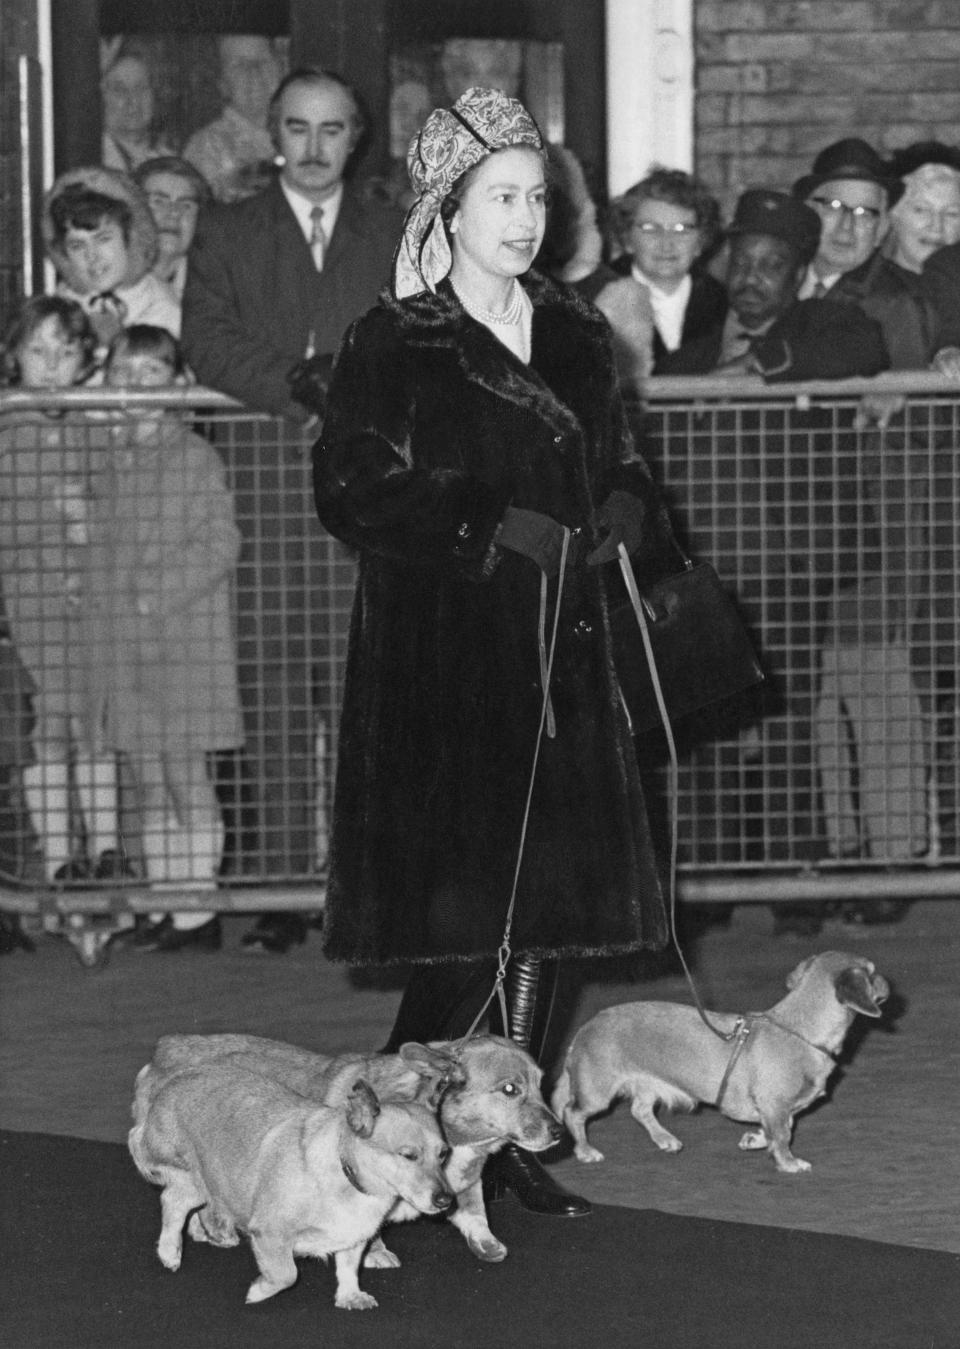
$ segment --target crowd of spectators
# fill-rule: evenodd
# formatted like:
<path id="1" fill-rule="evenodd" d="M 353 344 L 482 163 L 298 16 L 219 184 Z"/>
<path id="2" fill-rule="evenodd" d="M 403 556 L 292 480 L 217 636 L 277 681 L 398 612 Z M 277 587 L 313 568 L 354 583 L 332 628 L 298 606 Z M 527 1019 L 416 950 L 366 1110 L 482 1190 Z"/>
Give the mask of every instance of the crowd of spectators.
<path id="1" fill-rule="evenodd" d="M 342 78 L 315 66 L 284 74 L 279 51 L 267 37 L 235 34 L 219 40 L 221 114 L 176 152 L 158 125 L 151 73 L 144 56 L 120 49 L 103 71 L 103 162 L 61 174 L 44 201 L 43 236 L 58 277 L 55 307 L 16 315 L 5 348 L 14 383 L 54 389 L 97 378 L 117 383 L 129 333 L 162 369 L 155 383 L 189 377 L 283 420 L 274 459 L 263 463 L 254 438 L 234 428 L 228 443 L 210 432 L 223 471 L 210 498 L 220 503 L 216 567 L 238 579 L 235 665 L 243 728 L 202 749 L 243 751 L 236 777 L 256 784 L 252 809 L 258 862 L 275 872 L 309 876 L 315 820 L 301 787 L 313 770 L 317 651 L 300 610 L 271 608 L 276 587 L 309 605 L 311 589 L 323 583 L 283 510 L 302 474 L 303 433 L 323 412 L 327 380 L 341 337 L 387 282 L 405 205 L 402 186 L 366 191 L 350 176 L 366 123 L 361 98 Z M 762 185 L 742 192 L 725 227 L 718 198 L 686 170 L 657 165 L 620 197 L 598 209 L 582 165 L 564 146 L 549 146 L 550 212 L 538 266 L 597 305 L 612 324 L 622 392 L 640 403 L 649 375 L 756 375 L 768 382 L 875 374 L 886 369 L 935 369 L 960 379 L 960 152 L 933 140 L 907 146 L 886 159 L 864 139 L 846 137 L 825 146 L 796 183 Z M 130 748 L 117 742 L 70 749 L 70 709 L 48 699 L 49 672 L 18 632 L 24 564 L 6 550 L 2 558 L 8 631 L 22 644 L 37 708 L 33 761 L 22 774 L 48 879 L 117 875 L 129 864 L 118 839 L 112 754 Z M 878 699 L 904 697 L 911 717 L 920 717 L 902 644 L 849 643 L 834 607 L 832 623 L 810 639 L 823 648 L 824 676 L 815 722 L 849 722 L 852 757 L 887 782 L 902 766 L 866 752 L 863 711 L 852 706 L 868 667 Z M 37 449 L 30 473 L 54 503 L 71 500 L 72 552 L 40 570 L 52 581 L 60 657 L 71 645 L 82 595 L 83 550 L 105 520 L 101 494 L 117 492 L 117 470 L 83 478 L 66 427 L 58 425 L 63 462 L 59 472 Z M 224 831 L 207 777 L 192 763 L 187 786 L 160 751 L 140 786 L 151 812 L 186 827 L 191 799 L 202 817 L 203 874 L 213 877 L 224 860 Z M 906 840 L 891 840 L 877 815 L 841 829 L 850 794 L 844 752 L 820 729 L 830 845 L 837 856 L 923 849 L 923 825 L 911 823 Z M 180 925 L 158 915 L 137 934 L 144 949 L 214 948 L 220 940 L 215 915 Z M 245 940 L 251 949 L 282 952 L 306 937 L 307 919 L 297 914 L 265 915 Z M 70 838 L 68 793 L 87 781 L 93 857 L 80 859 Z M 176 454 L 213 472 L 193 433 L 163 422 L 131 443 L 175 442 Z M 925 764 L 912 757 L 903 794 L 907 819 L 922 817 Z M 17 505 L 7 440 L 0 439 L 0 508 Z M 150 859 L 148 846 L 136 864 L 161 881 L 170 863 Z M 408 121 L 429 105 L 422 88 L 401 104 Z M 871 921 L 867 906 L 850 915 Z M 170 491 L 168 473 L 154 487 Z"/>

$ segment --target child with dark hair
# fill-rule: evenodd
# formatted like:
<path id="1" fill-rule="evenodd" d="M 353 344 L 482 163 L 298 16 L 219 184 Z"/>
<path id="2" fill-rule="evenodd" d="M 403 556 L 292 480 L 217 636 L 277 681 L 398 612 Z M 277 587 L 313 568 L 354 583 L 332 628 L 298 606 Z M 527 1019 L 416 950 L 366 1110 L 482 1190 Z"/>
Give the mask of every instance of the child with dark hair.
<path id="1" fill-rule="evenodd" d="M 61 278 L 60 293 L 79 302 L 91 319 L 101 345 L 104 349 L 121 328 L 138 322 L 165 327 L 177 337 L 180 327 L 180 306 L 171 289 L 151 271 L 158 255 L 157 230 L 146 197 L 138 185 L 121 172 L 100 167 L 71 170 L 56 181 L 47 198 L 42 222 L 47 251 Z"/>
<path id="2" fill-rule="evenodd" d="M 189 429 L 180 415 L 162 406 L 130 406 L 112 427 L 112 448 L 95 485 L 90 571 L 92 680 L 104 744 L 129 756 L 139 792 L 144 856 L 149 881 L 159 889 L 214 888 L 224 842 L 224 825 L 208 765 L 210 752 L 239 748 L 243 741 L 231 615 L 231 584 L 241 544 L 222 464 L 212 445 Z M 105 368 L 106 385 L 126 389 L 171 388 L 185 378 L 179 345 L 165 328 L 135 324 L 119 334 L 110 347 Z M 219 948 L 222 930 L 215 912 L 156 913 L 132 940 L 142 949 L 174 951 L 190 945 L 207 951 Z"/>
<path id="3" fill-rule="evenodd" d="M 32 682 L 34 723 L 30 747 L 33 761 L 22 769 L 23 793 L 40 850 L 46 880 L 54 882 L 113 876 L 120 865 L 115 761 L 94 753 L 84 724 L 83 631 L 81 606 L 88 553 L 93 460 L 92 426 L 83 414 L 52 407 L 8 414 L 0 428 L 0 570 L 7 621 L 13 641 Z M 85 314 L 77 303 L 55 296 L 28 298 L 5 336 L 4 371 L 8 385 L 48 394 L 80 384 L 92 370 L 96 338 Z M 87 858 L 72 833 L 71 778 L 83 823 Z"/>

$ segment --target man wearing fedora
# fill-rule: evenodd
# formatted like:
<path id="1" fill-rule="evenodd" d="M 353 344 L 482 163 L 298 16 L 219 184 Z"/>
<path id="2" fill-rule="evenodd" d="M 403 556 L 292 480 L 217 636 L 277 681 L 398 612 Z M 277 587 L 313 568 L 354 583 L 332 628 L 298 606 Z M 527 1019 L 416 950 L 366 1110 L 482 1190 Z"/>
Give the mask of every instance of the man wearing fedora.
<path id="1" fill-rule="evenodd" d="M 905 189 L 875 149 L 861 138 L 846 138 L 830 144 L 815 157 L 811 172 L 795 182 L 791 195 L 817 212 L 822 226 L 819 246 L 807 269 L 799 293 L 801 299 L 824 298 L 857 306 L 881 325 L 893 369 L 927 369 L 940 343 L 939 322 L 935 309 L 923 293 L 920 281 L 885 257 L 880 247 L 888 228 L 888 212 Z"/>
<path id="2" fill-rule="evenodd" d="M 726 281 L 731 308 L 723 325 L 664 359 L 661 369 L 663 374 L 728 373 L 759 373 L 767 382 L 872 375 L 888 367 L 888 356 L 879 325 L 856 306 L 798 301 L 798 291 L 818 250 L 822 226 L 817 212 L 784 192 L 753 188 L 740 195 L 727 235 L 729 246 Z"/>

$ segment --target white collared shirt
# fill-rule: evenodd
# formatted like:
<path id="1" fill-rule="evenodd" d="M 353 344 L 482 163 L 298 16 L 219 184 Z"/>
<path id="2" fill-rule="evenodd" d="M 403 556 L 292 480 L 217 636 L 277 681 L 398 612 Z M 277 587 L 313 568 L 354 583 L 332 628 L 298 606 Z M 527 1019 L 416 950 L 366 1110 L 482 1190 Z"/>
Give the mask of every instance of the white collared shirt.
<path id="1" fill-rule="evenodd" d="M 675 351 L 680 345 L 685 314 L 692 289 L 692 279 L 689 273 L 684 276 L 679 285 L 673 292 L 667 292 L 661 289 L 641 272 L 635 263 L 631 269 L 633 278 L 639 283 L 646 287 L 649 293 L 656 327 L 664 344 L 668 351 Z"/>
<path id="2" fill-rule="evenodd" d="M 327 242 L 332 238 L 343 196 L 343 182 L 339 183 L 330 196 L 320 203 L 316 203 L 290 187 L 281 176 L 280 186 L 290 206 L 294 213 L 306 240 L 309 245 L 313 232 L 313 223 L 312 212 L 318 204 L 322 207 L 323 213 L 322 225 Z"/>
<path id="3" fill-rule="evenodd" d="M 826 275 L 820 275 L 811 263 L 808 267 L 798 292 L 797 300 L 804 300 L 814 297 L 814 292 L 819 284 L 827 291 L 834 285 L 842 274 L 838 272 Z"/>

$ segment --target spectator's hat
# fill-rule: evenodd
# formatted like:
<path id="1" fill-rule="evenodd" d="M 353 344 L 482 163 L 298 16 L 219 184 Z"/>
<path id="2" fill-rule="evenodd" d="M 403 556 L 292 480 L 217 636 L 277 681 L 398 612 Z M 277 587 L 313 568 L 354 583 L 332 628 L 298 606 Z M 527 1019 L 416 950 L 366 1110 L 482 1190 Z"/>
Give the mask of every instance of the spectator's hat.
<path id="1" fill-rule="evenodd" d="M 821 223 L 818 214 L 810 207 L 786 193 L 764 189 L 750 189 L 742 194 L 737 202 L 733 219 L 727 230 L 729 237 L 746 234 L 766 234 L 785 241 L 795 249 L 802 263 L 807 264 L 816 253 L 820 241 Z"/>
<path id="2" fill-rule="evenodd" d="M 936 140 L 928 140 L 913 143 L 892 153 L 889 168 L 896 177 L 904 179 L 917 170 L 929 165 L 938 165 L 947 167 L 960 172 L 960 150 Z"/>
<path id="3" fill-rule="evenodd" d="M 838 180 L 851 180 L 878 183 L 886 192 L 890 206 L 902 195 L 903 186 L 898 177 L 892 174 L 889 166 L 872 146 L 860 138 L 846 138 L 830 144 L 818 154 L 813 163 L 812 171 L 795 182 L 792 189 L 793 196 L 804 202 L 822 183 Z"/>

